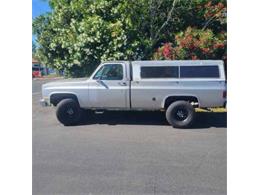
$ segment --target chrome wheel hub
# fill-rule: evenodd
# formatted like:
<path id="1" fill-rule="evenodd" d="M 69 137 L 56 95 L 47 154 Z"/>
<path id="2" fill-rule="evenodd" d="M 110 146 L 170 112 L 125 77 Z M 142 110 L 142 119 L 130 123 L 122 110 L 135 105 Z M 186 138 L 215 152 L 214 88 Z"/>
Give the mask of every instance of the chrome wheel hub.
<path id="1" fill-rule="evenodd" d="M 67 112 L 69 115 L 73 115 L 74 113 L 73 109 L 71 108 L 70 107 L 67 111 Z"/>

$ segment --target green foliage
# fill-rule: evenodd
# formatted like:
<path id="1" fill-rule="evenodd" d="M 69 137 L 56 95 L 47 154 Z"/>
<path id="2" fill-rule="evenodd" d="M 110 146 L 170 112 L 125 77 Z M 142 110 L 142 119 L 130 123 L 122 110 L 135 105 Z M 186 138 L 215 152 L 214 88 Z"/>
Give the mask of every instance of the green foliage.
<path id="1" fill-rule="evenodd" d="M 34 57 L 36 53 L 37 48 L 36 43 L 32 41 L 32 56 Z"/>
<path id="2" fill-rule="evenodd" d="M 207 29 L 211 29 L 212 37 L 226 31 L 225 10 L 226 4 L 224 0 L 217 0 L 213 1 L 203 0 L 134 0 L 94 0 L 48 0 L 53 12 L 37 17 L 33 22 L 33 32 L 37 38 L 37 46 L 36 56 L 40 61 L 48 66 L 64 71 L 69 76 L 82 76 L 89 75 L 101 61 L 110 60 L 122 60 L 151 59 L 156 49 L 165 43 L 170 42 L 175 44 L 175 34 L 182 32 L 190 26 L 209 32 Z M 186 50 L 181 50 L 182 55 L 185 56 Z"/>

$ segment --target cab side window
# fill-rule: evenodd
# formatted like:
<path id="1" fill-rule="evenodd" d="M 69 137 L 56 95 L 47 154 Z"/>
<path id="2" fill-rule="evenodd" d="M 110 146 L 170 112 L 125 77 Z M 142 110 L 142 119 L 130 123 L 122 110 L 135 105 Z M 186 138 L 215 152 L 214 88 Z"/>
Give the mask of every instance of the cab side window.
<path id="1" fill-rule="evenodd" d="M 93 78 L 93 79 L 108 80 L 122 80 L 123 78 L 123 66 L 120 64 L 109 64 L 105 65 L 97 72 Z"/>
<path id="2" fill-rule="evenodd" d="M 101 79 L 103 68 L 104 70 L 104 66 L 102 66 L 96 73 L 93 78 L 95 80 Z"/>

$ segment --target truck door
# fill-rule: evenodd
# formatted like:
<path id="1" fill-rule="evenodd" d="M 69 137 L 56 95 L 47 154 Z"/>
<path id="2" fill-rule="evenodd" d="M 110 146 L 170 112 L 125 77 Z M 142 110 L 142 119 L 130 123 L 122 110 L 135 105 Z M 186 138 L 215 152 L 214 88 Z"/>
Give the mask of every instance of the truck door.
<path id="1" fill-rule="evenodd" d="M 129 82 L 127 82 L 125 64 L 113 63 L 109 64 L 106 64 L 100 67 L 100 68 L 93 77 L 91 83 L 90 81 L 89 90 L 89 101 L 90 107 L 101 108 L 127 108 L 127 102 L 129 94 Z"/>

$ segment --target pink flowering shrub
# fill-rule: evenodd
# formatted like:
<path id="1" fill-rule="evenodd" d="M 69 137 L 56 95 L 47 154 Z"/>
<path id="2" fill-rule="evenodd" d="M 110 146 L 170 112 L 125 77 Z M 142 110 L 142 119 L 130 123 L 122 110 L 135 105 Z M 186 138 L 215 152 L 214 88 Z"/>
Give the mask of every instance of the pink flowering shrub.
<path id="1" fill-rule="evenodd" d="M 175 35 L 175 43 L 166 43 L 157 49 L 158 50 L 154 53 L 153 58 L 159 60 L 177 60 L 190 59 L 194 60 L 201 59 L 221 59 L 226 60 L 226 33 L 222 32 L 216 35 L 212 31 L 208 29 L 206 30 L 202 30 L 194 28 L 188 27 L 185 32 L 181 32 Z"/>

